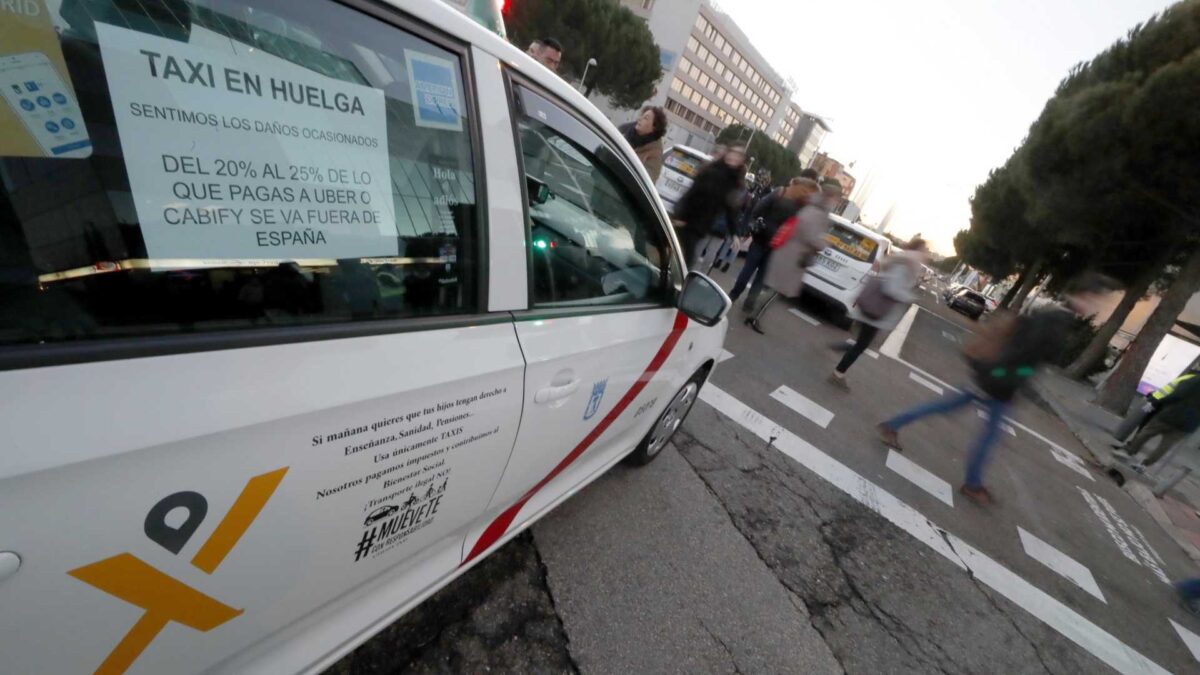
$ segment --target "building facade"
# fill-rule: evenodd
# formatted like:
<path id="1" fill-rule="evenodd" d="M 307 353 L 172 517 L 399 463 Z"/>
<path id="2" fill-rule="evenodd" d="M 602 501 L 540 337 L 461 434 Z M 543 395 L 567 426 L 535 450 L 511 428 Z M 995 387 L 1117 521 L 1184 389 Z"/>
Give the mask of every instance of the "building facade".
<path id="1" fill-rule="evenodd" d="M 801 112 L 800 119 L 790 140 L 787 144 L 788 149 L 797 154 L 802 167 L 809 167 L 817 156 L 819 149 L 824 138 L 831 130 L 827 122 L 822 118 L 814 114 Z"/>

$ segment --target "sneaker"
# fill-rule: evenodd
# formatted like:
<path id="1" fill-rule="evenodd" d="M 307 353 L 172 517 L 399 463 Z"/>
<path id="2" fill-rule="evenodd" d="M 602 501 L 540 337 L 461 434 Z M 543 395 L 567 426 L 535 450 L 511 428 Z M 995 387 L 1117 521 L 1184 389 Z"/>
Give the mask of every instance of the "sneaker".
<path id="1" fill-rule="evenodd" d="M 991 505 L 994 501 L 987 488 L 981 486 L 975 487 L 963 484 L 960 488 L 959 492 L 972 502 L 978 505 L 982 506 Z"/>
<path id="2" fill-rule="evenodd" d="M 726 262 L 721 265 L 721 270 L 724 274 L 728 272 L 730 267 L 730 262 Z"/>
<path id="3" fill-rule="evenodd" d="M 826 380 L 835 387 L 844 391 L 849 391 L 849 387 L 844 375 L 839 375 L 835 370 Z"/>
<path id="4" fill-rule="evenodd" d="M 889 427 L 882 423 L 879 423 L 876 428 L 881 440 L 886 446 L 899 452 L 903 452 L 903 449 L 899 442 L 897 431 Z"/>
<path id="5" fill-rule="evenodd" d="M 1145 464 L 1139 461 L 1134 461 L 1129 466 L 1130 469 L 1139 474 L 1145 474 L 1147 468 Z"/>

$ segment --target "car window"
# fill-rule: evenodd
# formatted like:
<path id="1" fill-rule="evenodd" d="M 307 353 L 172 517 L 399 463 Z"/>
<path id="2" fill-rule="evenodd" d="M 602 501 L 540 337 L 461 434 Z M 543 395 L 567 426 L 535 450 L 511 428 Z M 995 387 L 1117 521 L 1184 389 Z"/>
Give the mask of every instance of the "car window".
<path id="1" fill-rule="evenodd" d="M 51 4 L 53 27 L 41 53 L 5 59 L 0 74 L 19 100 L 28 86 L 46 90 L 52 104 L 25 116 L 22 128 L 3 128 L 0 157 L 0 343 L 35 343 L 473 312 L 478 307 L 479 210 L 462 60 L 459 55 L 413 34 L 333 3 L 98 0 Z"/>
<path id="2" fill-rule="evenodd" d="M 648 201 L 635 195 L 637 176 L 626 169 L 612 149 L 596 134 L 548 100 L 520 86 L 517 90 L 522 111 L 518 120 L 520 142 L 529 198 L 533 303 L 537 305 L 604 305 L 666 301 L 670 263 L 665 234 Z"/>

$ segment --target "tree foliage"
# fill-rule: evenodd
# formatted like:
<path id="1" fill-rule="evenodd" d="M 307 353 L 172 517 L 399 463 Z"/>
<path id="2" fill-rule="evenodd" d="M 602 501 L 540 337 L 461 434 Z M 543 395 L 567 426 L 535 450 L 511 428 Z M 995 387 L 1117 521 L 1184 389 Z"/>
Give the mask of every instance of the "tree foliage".
<path id="1" fill-rule="evenodd" d="M 794 177 L 798 176 L 802 168 L 797 155 L 773 140 L 760 130 L 752 135 L 752 128 L 739 124 L 732 124 L 721 131 L 717 137 L 717 143 L 731 144 L 751 142 L 748 148 L 748 157 L 754 158 L 753 170 L 757 172 L 763 169 L 769 170 L 774 184 L 781 184 Z"/>
<path id="2" fill-rule="evenodd" d="M 1200 0 L 1186 0 L 1130 30 L 1128 35 L 1091 60 L 1071 69 L 1030 128 L 1029 133 L 1004 166 L 993 171 L 972 197 L 972 226 L 954 240 L 965 261 L 997 276 L 1032 270 L 1051 275 L 1053 292 L 1078 271 L 1095 268 L 1128 285 L 1131 301 L 1123 302 L 1071 369 L 1077 373 L 1087 370 L 1087 361 L 1103 354 L 1105 345 L 1139 297 L 1160 282 L 1172 284 L 1175 296 L 1188 296 L 1197 289 L 1174 286 L 1197 283 L 1192 275 L 1170 273 L 1185 268 L 1200 240 L 1200 116 L 1195 114 L 1196 91 L 1200 91 Z M 1106 386 L 1131 390 L 1130 379 L 1140 376 L 1150 352 L 1173 322 L 1174 316 L 1150 322 L 1137 339 L 1145 343 L 1126 358 Z M 1120 396 L 1105 397 L 1115 406 Z M 1168 312 L 1174 303 L 1158 307 Z"/>
<path id="3" fill-rule="evenodd" d="M 589 59 L 595 58 L 598 65 L 588 70 L 588 85 L 610 98 L 613 104 L 622 108 L 635 108 L 653 96 L 655 84 L 662 75 L 659 50 L 646 23 L 615 0 L 521 0 L 514 3 L 505 18 L 509 39 L 524 51 L 534 39 L 553 37 L 565 45 L 559 72 L 566 77 L 578 80 L 583 74 Z"/>

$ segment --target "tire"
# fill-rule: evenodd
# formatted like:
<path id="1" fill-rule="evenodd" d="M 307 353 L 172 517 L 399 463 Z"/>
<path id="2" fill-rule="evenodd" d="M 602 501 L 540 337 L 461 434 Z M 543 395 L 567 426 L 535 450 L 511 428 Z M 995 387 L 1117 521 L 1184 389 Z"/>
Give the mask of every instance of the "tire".
<path id="1" fill-rule="evenodd" d="M 660 414 L 647 434 L 633 451 L 625 458 L 625 462 L 634 466 L 645 466 L 656 458 L 666 446 L 685 419 L 698 397 L 698 393 L 706 378 L 707 372 L 703 370 L 696 374 L 684 384 Z"/>

